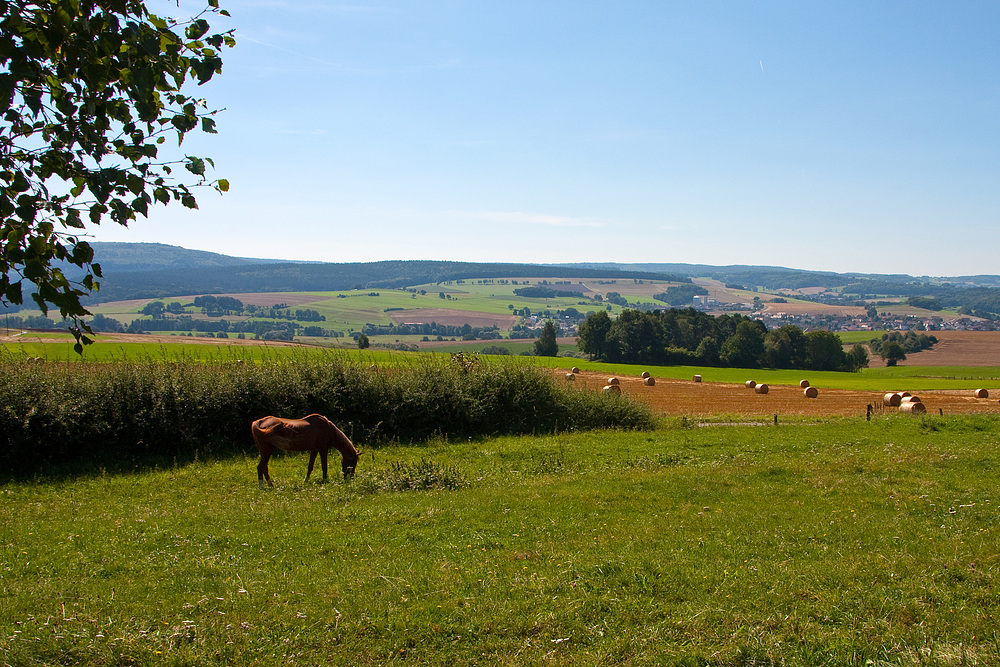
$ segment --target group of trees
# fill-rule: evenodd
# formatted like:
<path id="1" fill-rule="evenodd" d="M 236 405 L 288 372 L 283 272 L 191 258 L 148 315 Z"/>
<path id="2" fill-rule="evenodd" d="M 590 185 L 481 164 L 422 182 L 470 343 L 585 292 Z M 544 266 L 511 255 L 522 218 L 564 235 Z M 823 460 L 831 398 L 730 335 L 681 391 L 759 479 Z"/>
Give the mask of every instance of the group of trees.
<path id="1" fill-rule="evenodd" d="M 900 361 L 905 361 L 907 353 L 914 353 L 929 349 L 938 342 L 936 336 L 925 334 L 919 334 L 913 331 L 909 331 L 905 333 L 893 331 L 871 340 L 869 346 L 873 354 L 880 356 L 888 366 L 895 366 Z"/>
<path id="2" fill-rule="evenodd" d="M 287 332 L 289 338 L 293 336 L 298 328 L 294 322 L 288 321 L 275 321 L 253 320 L 234 321 L 223 319 L 196 319 L 189 316 L 133 320 L 124 330 L 130 333 L 176 331 L 187 331 L 217 333 L 238 333 L 251 334 L 262 337 L 270 332 Z"/>
<path id="3" fill-rule="evenodd" d="M 655 294 L 652 297 L 657 300 L 662 301 L 672 306 L 682 306 L 691 304 L 694 296 L 700 296 L 709 294 L 708 290 L 701 286 L 688 283 L 669 287 L 664 292 Z"/>
<path id="4" fill-rule="evenodd" d="M 614 321 L 605 311 L 591 312 L 579 328 L 579 348 L 593 358 L 608 362 L 664 365 L 677 364 L 755 368 L 761 367 L 820 370 L 856 370 L 868 365 L 868 354 L 863 346 L 857 345 L 849 352 L 845 352 L 838 336 L 828 331 L 803 332 L 798 326 L 788 325 L 769 331 L 762 322 L 737 314 L 714 317 L 692 308 L 655 311 L 624 310 Z"/>
<path id="5" fill-rule="evenodd" d="M 368 336 L 377 335 L 414 335 L 452 337 L 460 338 L 464 340 L 491 340 L 501 338 L 500 329 L 494 325 L 483 327 L 474 327 L 467 323 L 460 325 L 449 325 L 430 322 L 431 323 L 391 324 L 390 325 L 366 323 L 360 331 Z"/>
<path id="6" fill-rule="evenodd" d="M 200 309 L 202 313 L 210 317 L 237 316 L 243 315 L 260 318 L 293 320 L 307 322 L 319 322 L 326 321 L 326 317 L 313 309 L 297 309 L 293 311 L 282 303 L 271 306 L 261 306 L 246 304 L 234 297 L 207 295 L 195 297 L 191 305 Z M 174 300 L 166 304 L 162 301 L 156 300 L 148 303 L 140 310 L 141 314 L 150 316 L 155 319 L 165 318 L 171 315 L 183 315 L 189 312 L 184 304 Z"/>

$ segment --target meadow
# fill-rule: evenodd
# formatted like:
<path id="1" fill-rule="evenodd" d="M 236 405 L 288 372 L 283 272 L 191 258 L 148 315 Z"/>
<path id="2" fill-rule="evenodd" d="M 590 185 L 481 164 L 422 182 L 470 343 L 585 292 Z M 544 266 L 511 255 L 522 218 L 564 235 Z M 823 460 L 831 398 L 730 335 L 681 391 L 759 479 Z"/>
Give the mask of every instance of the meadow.
<path id="1" fill-rule="evenodd" d="M 59 356 L 66 343 L 14 343 L 5 347 L 2 435 L 7 472 L 27 463 L 26 473 L 0 475 L 0 662 L 7 664 L 390 664 L 801 665 L 984 665 L 1000 663 L 997 607 L 1000 501 L 995 495 L 1000 415 L 918 416 L 879 413 L 873 418 L 782 418 L 779 426 L 739 420 L 650 417 L 629 401 L 551 385 L 540 371 L 577 365 L 586 372 L 635 377 L 638 368 L 561 358 L 454 359 L 448 354 L 333 351 L 290 346 L 130 343 L 108 340 L 88 347 L 84 359 Z M 243 430 L 257 413 L 303 414 L 316 404 L 349 428 L 363 454 L 354 480 L 303 484 L 305 456 L 272 458 L 273 491 L 257 489 L 255 452 Z M 920 384 L 960 390 L 1000 376 L 995 367 L 901 367 L 850 373 L 809 373 L 814 384 L 875 391 Z M 797 383 L 802 372 L 663 367 L 650 369 L 657 377 L 741 383 L 748 375 L 776 385 Z M 590 415 L 576 425 L 565 416 L 551 420 L 562 395 Z M 37 453 L 77 448 L 68 462 Z"/>
<path id="2" fill-rule="evenodd" d="M 423 443 L 365 451 L 354 481 L 301 484 L 304 456 L 272 459 L 276 490 L 258 491 L 251 456 L 110 474 L 34 479 L 0 485 L 0 655 L 5 664 L 303 664 L 886 665 L 985 665 L 1000 662 L 997 610 L 1000 502 L 996 495 L 999 420 L 985 417 L 892 418 L 767 426 L 691 428 L 672 420 L 653 432 L 602 431 Z"/>

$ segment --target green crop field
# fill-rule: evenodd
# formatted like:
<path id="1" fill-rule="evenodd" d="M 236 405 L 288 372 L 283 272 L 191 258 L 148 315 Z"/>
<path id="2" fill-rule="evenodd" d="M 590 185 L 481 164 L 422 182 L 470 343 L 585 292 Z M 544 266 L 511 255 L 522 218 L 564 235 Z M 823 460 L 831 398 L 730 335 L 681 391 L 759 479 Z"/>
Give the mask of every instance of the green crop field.
<path id="1" fill-rule="evenodd" d="M 302 484 L 303 455 L 272 459 L 276 490 L 258 491 L 253 456 L 122 474 L 38 479 L 0 484 L 0 662 L 7 664 L 200 664 L 399 664 L 778 665 L 986 665 L 1000 662 L 996 591 L 1000 581 L 1000 498 L 996 498 L 1000 420 L 985 418 L 891 418 L 761 427 L 682 428 L 671 423 L 652 433 L 604 432 L 446 442 L 364 451 L 354 481 Z"/>

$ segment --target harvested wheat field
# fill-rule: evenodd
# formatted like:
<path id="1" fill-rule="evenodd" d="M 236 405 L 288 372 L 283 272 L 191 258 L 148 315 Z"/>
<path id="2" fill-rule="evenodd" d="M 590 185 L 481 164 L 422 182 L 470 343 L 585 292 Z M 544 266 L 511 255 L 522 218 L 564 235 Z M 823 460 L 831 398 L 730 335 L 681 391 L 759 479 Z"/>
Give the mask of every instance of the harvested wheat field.
<path id="1" fill-rule="evenodd" d="M 907 354 L 907 360 L 899 362 L 899 366 L 1000 366 L 1000 331 L 934 331 L 927 333 L 936 337 L 939 342 L 931 349 L 916 353 Z M 872 362 L 880 362 L 879 357 L 874 357 Z M 871 363 L 872 368 L 882 363 Z"/>
<path id="2" fill-rule="evenodd" d="M 654 386 L 646 386 L 641 377 L 618 376 L 622 393 L 650 405 L 656 414 L 667 416 L 705 417 L 721 415 L 741 417 L 806 416 L 865 416 L 869 405 L 873 406 L 874 414 L 896 413 L 898 408 L 883 407 L 883 393 L 817 388 L 817 398 L 805 398 L 804 389 L 797 385 L 785 386 L 770 384 L 768 393 L 756 393 L 742 384 L 711 383 L 657 378 Z M 977 399 L 969 390 L 949 390 L 933 392 L 921 392 L 920 397 L 929 414 L 1000 413 L 1000 404 L 995 398 Z M 577 373 L 576 386 L 590 390 L 599 391 L 607 384 L 608 375 L 592 372 Z"/>

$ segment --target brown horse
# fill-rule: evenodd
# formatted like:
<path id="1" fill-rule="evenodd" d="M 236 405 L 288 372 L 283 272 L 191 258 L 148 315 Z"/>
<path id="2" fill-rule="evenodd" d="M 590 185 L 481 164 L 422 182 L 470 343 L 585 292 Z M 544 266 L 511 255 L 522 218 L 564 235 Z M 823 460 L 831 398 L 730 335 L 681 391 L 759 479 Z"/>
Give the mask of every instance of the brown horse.
<path id="1" fill-rule="evenodd" d="M 340 429 L 324 416 L 317 414 L 312 414 L 301 419 L 287 419 L 270 416 L 254 421 L 251 427 L 253 438 L 261 458 L 257 467 L 260 488 L 263 488 L 265 478 L 269 486 L 273 487 L 268 468 L 268 460 L 277 449 L 288 452 L 297 451 L 310 451 L 310 457 L 305 481 L 307 482 L 312 472 L 317 454 L 320 454 L 323 480 L 327 480 L 327 452 L 332 446 L 342 454 L 342 468 L 345 480 L 352 477 L 358 461 L 359 455 L 351 441 Z"/>

